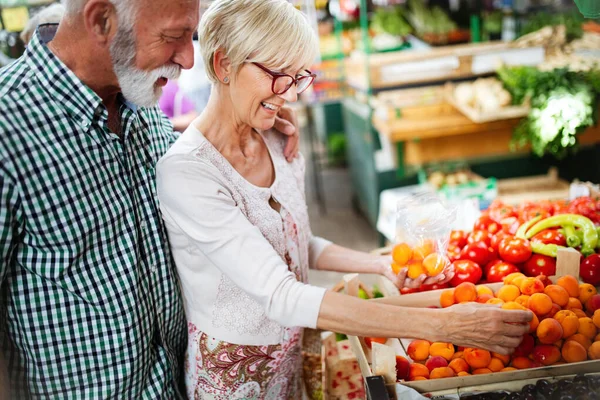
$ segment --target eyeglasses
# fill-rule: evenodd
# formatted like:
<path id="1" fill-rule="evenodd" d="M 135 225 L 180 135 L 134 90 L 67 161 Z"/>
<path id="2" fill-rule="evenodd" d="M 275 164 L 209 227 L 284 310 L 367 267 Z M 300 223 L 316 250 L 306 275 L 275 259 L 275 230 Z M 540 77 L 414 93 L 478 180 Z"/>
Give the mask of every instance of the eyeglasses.
<path id="1" fill-rule="evenodd" d="M 277 95 L 283 94 L 289 90 L 294 83 L 297 88 L 297 94 L 304 92 L 313 82 L 316 76 L 310 70 L 305 70 L 309 75 L 299 75 L 295 78 L 289 75 L 282 73 L 272 71 L 260 64 L 253 61 L 252 63 L 267 73 L 272 76 L 272 92 Z"/>

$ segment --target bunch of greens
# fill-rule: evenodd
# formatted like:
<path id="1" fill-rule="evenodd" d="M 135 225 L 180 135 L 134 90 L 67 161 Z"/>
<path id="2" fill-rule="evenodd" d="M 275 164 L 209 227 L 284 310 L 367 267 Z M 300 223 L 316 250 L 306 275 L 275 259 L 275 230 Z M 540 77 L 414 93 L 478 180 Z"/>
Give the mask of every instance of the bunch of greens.
<path id="1" fill-rule="evenodd" d="M 419 35 L 430 34 L 446 34 L 457 29 L 456 22 L 452 21 L 446 12 L 438 6 L 434 6 L 431 10 L 424 4 L 423 0 L 409 0 L 408 5 L 408 9 L 406 17 Z"/>
<path id="2" fill-rule="evenodd" d="M 523 35 L 540 30 L 541 29 L 546 26 L 552 26 L 565 25 L 568 41 L 575 39 L 581 38 L 583 35 L 582 25 L 584 22 L 583 16 L 576 10 L 572 12 L 553 14 L 542 12 L 534 14 L 523 27 L 521 34 Z"/>
<path id="3" fill-rule="evenodd" d="M 600 70 L 594 70 L 587 72 L 574 72 L 564 68 L 547 71 L 540 71 L 533 67 L 513 67 L 499 69 L 498 75 L 505 87 L 511 94 L 513 98 L 513 104 L 521 104 L 528 99 L 531 104 L 531 113 L 516 128 L 513 134 L 511 146 L 518 149 L 530 145 L 535 155 L 541 156 L 548 154 L 560 159 L 575 151 L 577 147 L 577 136 L 597 122 L 598 101 L 600 93 Z"/>
<path id="4" fill-rule="evenodd" d="M 412 30 L 411 26 L 407 23 L 402 14 L 402 11 L 400 7 L 382 8 L 377 8 L 373 16 L 371 27 L 376 33 L 384 33 L 395 36 L 404 36 L 410 34 Z"/>
<path id="5" fill-rule="evenodd" d="M 503 15 L 502 11 L 496 11 L 487 15 L 483 20 L 483 29 L 489 34 L 496 34 L 501 32 L 502 30 Z"/>

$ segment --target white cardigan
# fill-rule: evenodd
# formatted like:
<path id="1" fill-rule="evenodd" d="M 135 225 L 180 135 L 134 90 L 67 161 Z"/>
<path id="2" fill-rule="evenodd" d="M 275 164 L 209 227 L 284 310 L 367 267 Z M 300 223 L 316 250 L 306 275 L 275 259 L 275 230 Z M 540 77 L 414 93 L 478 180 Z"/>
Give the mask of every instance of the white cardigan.
<path id="1" fill-rule="evenodd" d="M 234 344 L 257 345 L 277 344 L 282 341 L 283 327 L 298 326 L 315 328 L 325 289 L 298 282 L 284 261 L 286 247 L 281 216 L 268 204 L 271 196 L 291 213 L 298 227 L 299 235 L 300 262 L 313 268 L 319 255 L 330 242 L 313 236 L 310 230 L 304 194 L 304 160 L 301 156 L 290 164 L 284 159 L 282 135 L 271 131 L 262 133 L 275 166 L 276 180 L 270 188 L 257 187 L 246 181 L 194 126 L 186 130 L 159 162 L 157 168 L 157 188 L 162 214 L 181 282 L 187 319 L 204 332 L 214 337 Z"/>

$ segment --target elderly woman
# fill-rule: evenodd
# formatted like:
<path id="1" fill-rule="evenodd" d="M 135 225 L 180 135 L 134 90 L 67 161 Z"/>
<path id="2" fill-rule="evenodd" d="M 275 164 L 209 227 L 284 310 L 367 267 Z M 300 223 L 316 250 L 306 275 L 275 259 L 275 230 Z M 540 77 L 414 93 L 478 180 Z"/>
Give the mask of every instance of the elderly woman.
<path id="1" fill-rule="evenodd" d="M 413 281 L 405 279 L 406 270 L 395 276 L 391 271 L 389 258 L 365 254 L 340 247 L 311 234 L 304 195 L 304 159 L 299 157 L 289 164 L 284 157 L 282 139 L 272 129 L 278 110 L 287 102 L 292 102 L 312 83 L 314 76 L 308 69 L 317 53 L 317 39 L 303 15 L 285 0 L 215 0 L 201 19 L 199 35 L 207 71 L 214 85 L 207 108 L 182 135 L 158 164 L 157 179 L 160 204 L 181 281 L 187 315 L 189 338 L 185 371 L 189 398 L 266 398 L 271 399 L 300 398 L 301 342 L 303 326 L 360 335 L 422 338 L 508 353 L 519 344 L 531 317 L 530 312 L 505 310 L 466 303 L 445 309 L 414 309 L 372 303 L 307 284 L 307 269 L 384 274 L 401 286 L 422 284 L 425 276 Z M 448 280 L 451 272 L 429 279 L 429 283 Z"/>

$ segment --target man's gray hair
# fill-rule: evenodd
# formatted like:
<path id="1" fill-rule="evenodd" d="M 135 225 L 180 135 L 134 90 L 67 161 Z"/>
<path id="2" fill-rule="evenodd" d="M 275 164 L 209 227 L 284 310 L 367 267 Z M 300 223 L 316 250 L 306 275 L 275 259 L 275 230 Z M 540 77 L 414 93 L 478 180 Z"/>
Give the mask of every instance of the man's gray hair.
<path id="1" fill-rule="evenodd" d="M 136 0 L 110 0 L 117 10 L 121 18 L 128 21 L 132 23 L 135 18 L 135 14 L 136 8 L 135 6 Z M 62 0 L 62 4 L 63 4 L 66 10 L 67 14 L 74 15 L 81 12 L 88 0 Z"/>

